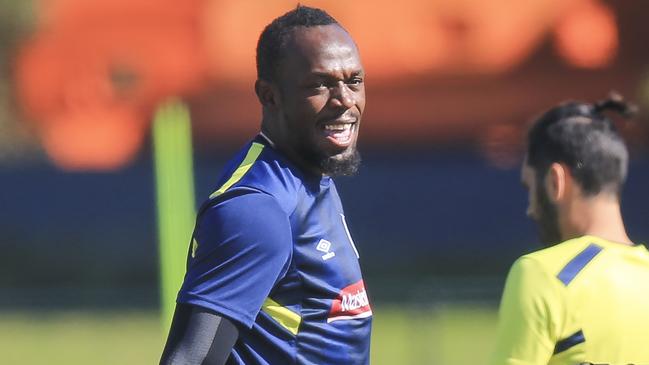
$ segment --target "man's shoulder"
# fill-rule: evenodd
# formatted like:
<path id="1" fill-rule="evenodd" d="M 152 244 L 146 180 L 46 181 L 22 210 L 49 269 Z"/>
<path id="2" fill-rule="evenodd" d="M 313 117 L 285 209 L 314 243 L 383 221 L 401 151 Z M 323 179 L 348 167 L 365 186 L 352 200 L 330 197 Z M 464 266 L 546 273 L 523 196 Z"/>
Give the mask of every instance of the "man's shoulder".
<path id="1" fill-rule="evenodd" d="M 242 245 L 249 247 L 262 247 L 266 249 L 290 249 L 290 239 L 286 239 L 286 235 L 290 232 L 289 214 L 277 199 L 265 193 L 252 190 L 237 189 L 227 192 L 220 197 L 210 201 L 202 206 L 198 214 L 196 225 L 194 231 L 194 239 L 198 241 L 198 245 L 210 247 L 214 245 L 205 245 L 205 241 L 218 245 L 225 243 L 238 247 Z"/>
<path id="2" fill-rule="evenodd" d="M 252 166 L 249 173 L 245 175 L 242 181 L 242 185 L 253 186 L 272 195 L 283 194 L 288 194 L 293 195 L 304 186 L 304 176 L 298 169 L 285 158 L 283 154 L 272 147 L 265 145 L 257 160 Z"/>
<path id="3" fill-rule="evenodd" d="M 282 154 L 261 140 L 256 139 L 244 147 L 230 162 L 216 188 L 209 196 L 208 203 L 213 204 L 234 197 L 252 192 L 264 193 L 275 198 L 286 211 L 291 211 L 295 203 L 296 197 L 302 188 L 303 182 L 299 172 L 284 158 Z"/>
<path id="4" fill-rule="evenodd" d="M 537 250 L 528 254 L 521 256 L 544 262 L 553 260 L 558 257 L 565 257 L 577 252 L 590 244 L 586 236 L 573 239 L 567 240 L 552 246 Z"/>
<path id="5" fill-rule="evenodd" d="M 533 262 L 535 266 L 549 275 L 554 276 L 561 275 L 562 271 L 573 262 L 581 258 L 585 259 L 597 253 L 602 249 L 595 245 L 586 237 L 580 237 L 564 241 L 558 244 L 521 256 L 518 261 L 521 262 Z"/>

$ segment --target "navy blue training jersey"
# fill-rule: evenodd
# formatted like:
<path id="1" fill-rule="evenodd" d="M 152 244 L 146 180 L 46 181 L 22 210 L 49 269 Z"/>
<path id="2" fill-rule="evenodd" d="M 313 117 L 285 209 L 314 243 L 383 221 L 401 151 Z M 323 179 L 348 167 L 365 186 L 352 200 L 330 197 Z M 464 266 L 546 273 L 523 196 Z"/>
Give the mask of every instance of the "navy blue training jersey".
<path id="1" fill-rule="evenodd" d="M 368 364 L 372 313 L 360 271 L 357 252 L 346 224 L 342 206 L 333 180 L 327 177 L 304 174 L 277 151 L 263 137 L 259 136 L 234 158 L 219 184 L 219 188 L 200 209 L 188 257 L 186 276 L 177 301 L 203 307 L 227 317 L 239 325 L 241 333 L 226 364 L 318 365 Z"/>

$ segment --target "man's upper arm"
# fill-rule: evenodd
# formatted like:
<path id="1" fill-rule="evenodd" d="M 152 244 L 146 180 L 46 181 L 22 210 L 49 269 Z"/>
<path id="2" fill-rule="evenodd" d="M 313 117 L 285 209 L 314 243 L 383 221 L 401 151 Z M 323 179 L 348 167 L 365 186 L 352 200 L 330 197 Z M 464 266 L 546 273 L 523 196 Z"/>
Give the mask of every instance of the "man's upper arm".
<path id="1" fill-rule="evenodd" d="M 499 312 L 499 325 L 495 351 L 491 361 L 491 365 L 522 365 L 541 364 L 546 365 L 552 356 L 556 337 L 556 331 L 552 324 L 560 322 L 561 310 L 561 299 L 558 294 L 554 278 L 546 274 L 534 260 L 529 258 L 521 258 L 514 263 L 507 279 Z"/>
<path id="2" fill-rule="evenodd" d="M 204 307 L 229 318 L 243 327 L 251 327 L 261 306 L 275 284 L 287 271 L 292 251 L 292 235 L 288 216 L 272 196 L 259 192 L 248 192 L 242 195 L 233 196 L 206 209 L 201 213 L 193 236 L 194 244 L 189 256 L 186 276 L 178 297 L 178 302 Z"/>

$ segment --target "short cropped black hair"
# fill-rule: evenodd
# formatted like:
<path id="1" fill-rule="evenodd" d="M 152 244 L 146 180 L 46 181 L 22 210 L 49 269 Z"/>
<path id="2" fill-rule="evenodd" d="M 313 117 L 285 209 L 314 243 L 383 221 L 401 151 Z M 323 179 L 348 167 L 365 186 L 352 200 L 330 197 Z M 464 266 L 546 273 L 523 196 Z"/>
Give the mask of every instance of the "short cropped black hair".
<path id="1" fill-rule="evenodd" d="M 613 122 L 602 113 L 607 110 L 616 111 L 627 117 L 632 115 L 634 111 L 633 106 L 624 102 L 619 94 L 612 94 L 609 99 L 593 104 L 581 102 L 568 102 L 555 107 L 542 114 L 535 122 L 529 131 L 528 140 L 527 162 L 529 166 L 535 169 L 538 183 L 542 183 L 551 164 L 557 162 L 567 165 L 572 175 L 580 185 L 585 196 L 593 196 L 605 191 L 619 195 L 627 175 L 628 163 L 628 151 L 623 139 L 618 132 Z"/>
<path id="2" fill-rule="evenodd" d="M 269 81 L 274 81 L 276 70 L 287 42 L 288 36 L 293 28 L 300 26 L 309 27 L 328 25 L 334 24 L 339 25 L 337 21 L 325 11 L 320 9 L 299 5 L 296 8 L 275 19 L 265 27 L 258 40 L 256 60 L 257 68 L 257 78 Z"/>

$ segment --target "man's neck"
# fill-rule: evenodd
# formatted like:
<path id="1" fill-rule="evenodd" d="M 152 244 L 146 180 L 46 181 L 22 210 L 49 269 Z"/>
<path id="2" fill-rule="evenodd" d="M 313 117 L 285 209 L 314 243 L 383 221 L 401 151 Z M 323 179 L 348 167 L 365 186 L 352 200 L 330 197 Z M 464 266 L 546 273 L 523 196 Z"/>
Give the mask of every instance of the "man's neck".
<path id="1" fill-rule="evenodd" d="M 267 141 L 271 147 L 275 148 L 275 143 L 265 134 L 263 130 L 259 132 L 259 135 Z"/>
<path id="2" fill-rule="evenodd" d="M 281 139 L 276 137 L 265 127 L 265 123 L 262 123 L 262 126 L 259 135 L 263 138 L 269 143 L 271 147 L 280 152 L 290 161 L 304 173 L 315 176 L 320 177 L 325 175 L 318 169 L 311 166 L 298 155 L 282 147 Z"/>
<path id="3" fill-rule="evenodd" d="M 567 208 L 567 212 L 562 229 L 563 235 L 565 239 L 588 235 L 596 236 L 612 242 L 631 245 L 633 244 L 628 236 L 624 226 L 618 198 L 604 194 L 601 194 L 595 197 L 583 199 L 577 199 Z"/>

